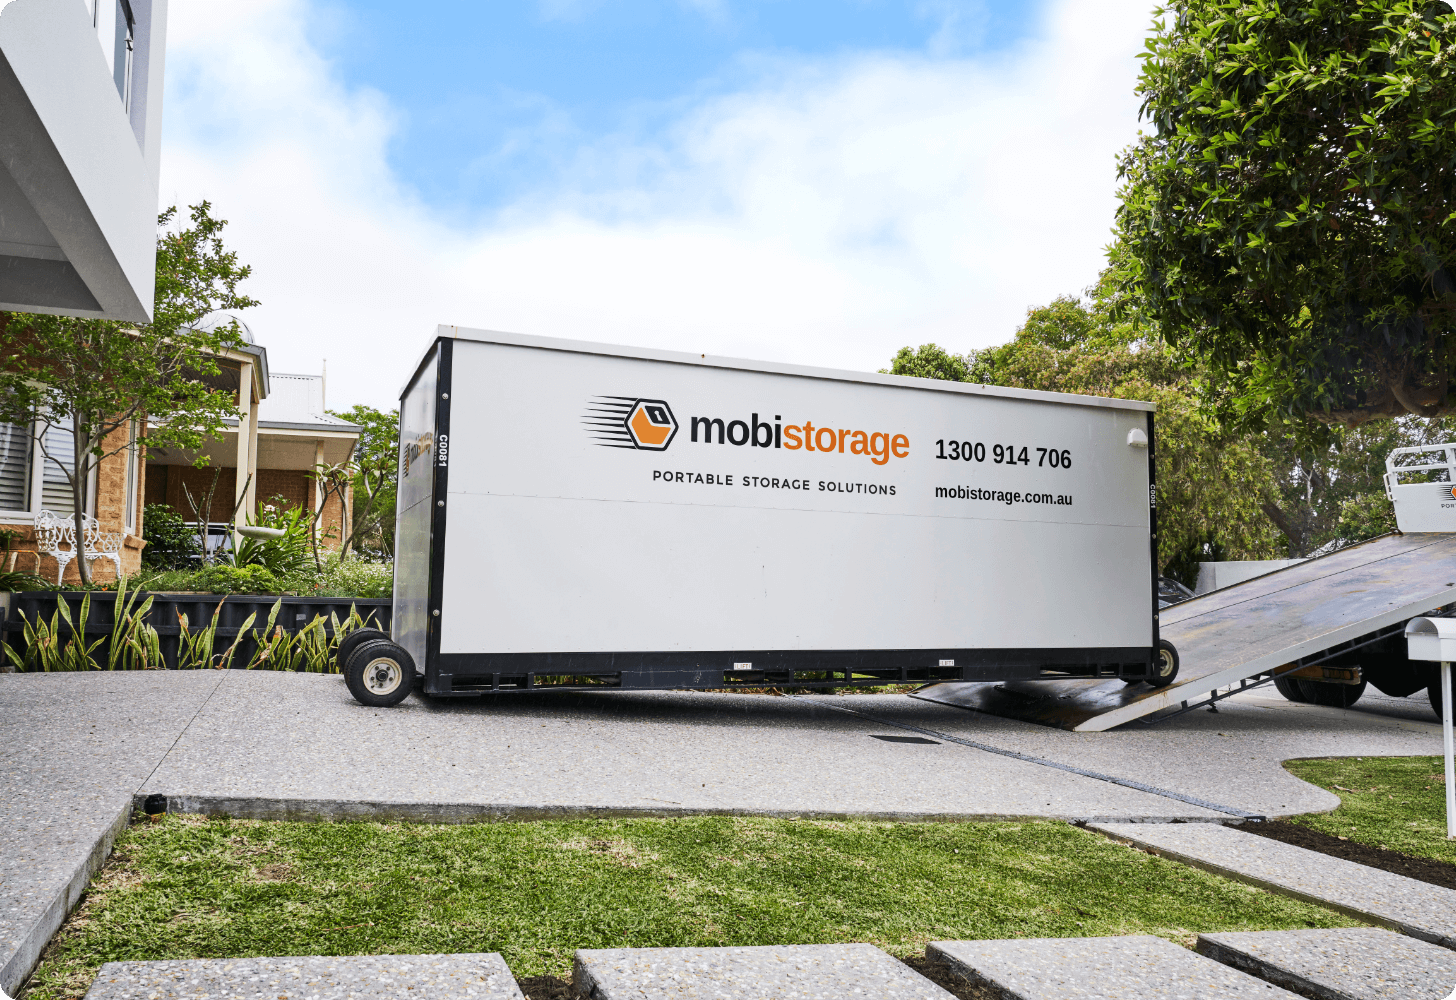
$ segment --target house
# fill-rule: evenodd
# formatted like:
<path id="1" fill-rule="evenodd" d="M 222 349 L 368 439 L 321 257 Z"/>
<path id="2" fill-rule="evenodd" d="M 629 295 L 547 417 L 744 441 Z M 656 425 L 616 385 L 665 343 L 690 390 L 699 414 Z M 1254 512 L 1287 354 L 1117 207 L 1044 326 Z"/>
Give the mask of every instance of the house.
<path id="1" fill-rule="evenodd" d="M 83 316 L 141 323 L 150 321 L 154 294 L 166 0 L 0 0 L 0 310 Z"/>
<path id="2" fill-rule="evenodd" d="M 213 387 L 235 393 L 239 415 L 219 437 L 201 449 L 209 464 L 195 468 L 198 453 L 146 448 L 140 427 L 120 430 L 114 444 L 132 443 L 121 452 L 103 461 L 87 487 L 87 512 L 96 516 L 102 530 L 123 534 L 122 570 L 129 575 L 141 568 L 145 503 L 165 504 L 193 522 L 192 501 L 200 504 L 211 488 L 213 504 L 204 514 L 219 542 L 236 508 L 240 524 L 255 519 L 259 503 L 281 496 L 285 503 L 319 511 L 320 494 L 309 474 L 317 464 L 338 465 L 350 460 L 362 429 L 326 414 L 325 376 L 270 373 L 266 348 L 256 344 L 250 330 L 239 321 L 244 344 L 217 357 L 219 374 L 205 379 Z M 20 537 L 2 571 L 21 570 L 54 580 L 56 561 L 36 552 L 32 528 L 36 513 L 42 508 L 67 516 L 74 511 L 67 479 L 55 462 L 36 455 L 30 427 L 0 423 L 0 528 L 19 532 Z M 324 544 L 334 549 L 341 543 L 342 515 L 352 498 L 346 496 L 343 505 L 335 495 L 323 507 L 320 523 Z M 63 426 L 37 428 L 52 456 L 66 460 L 70 446 L 70 432 Z M 91 565 L 98 581 L 112 578 L 110 563 L 98 561 Z M 78 582 L 80 573 L 74 562 L 66 570 L 66 582 Z M 227 322 L 232 316 L 216 315 L 204 322 Z"/>
<path id="3" fill-rule="evenodd" d="M 317 465 L 335 466 L 350 461 L 362 428 L 326 414 L 325 376 L 268 372 L 266 351 L 259 348 L 252 362 L 226 358 L 225 362 L 239 366 L 235 384 L 245 387 L 251 398 L 249 419 L 229 422 L 231 428 L 201 452 L 209 458 L 207 466 L 194 467 L 195 453 L 147 449 L 145 477 L 145 502 L 168 505 L 190 522 L 196 519 L 192 503 L 199 503 L 217 478 L 207 521 L 220 527 L 230 521 L 236 505 L 255 519 L 259 504 L 282 498 L 284 504 L 318 512 L 322 496 L 310 474 Z M 330 495 L 319 520 L 325 544 L 337 548 L 342 527 L 340 498 Z M 251 333 L 240 323 L 244 338 L 251 346 Z"/>

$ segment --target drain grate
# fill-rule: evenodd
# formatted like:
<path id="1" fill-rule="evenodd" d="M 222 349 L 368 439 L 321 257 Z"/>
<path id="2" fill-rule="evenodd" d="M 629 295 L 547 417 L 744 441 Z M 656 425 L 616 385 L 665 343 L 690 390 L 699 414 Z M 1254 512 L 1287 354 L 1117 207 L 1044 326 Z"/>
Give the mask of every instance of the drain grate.
<path id="1" fill-rule="evenodd" d="M 871 738 L 887 742 L 912 744 L 931 745 L 940 745 L 939 741 L 918 737 L 891 735 L 869 734 Z"/>

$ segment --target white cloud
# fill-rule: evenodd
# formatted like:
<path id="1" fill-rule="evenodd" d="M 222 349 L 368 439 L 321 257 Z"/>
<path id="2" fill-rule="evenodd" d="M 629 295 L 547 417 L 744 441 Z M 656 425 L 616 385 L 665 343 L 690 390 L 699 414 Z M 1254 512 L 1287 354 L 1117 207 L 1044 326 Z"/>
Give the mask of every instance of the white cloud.
<path id="1" fill-rule="evenodd" d="M 756 89 L 703 101 L 654 142 L 622 136 L 583 150 L 574 165 L 487 221 L 457 222 L 424 204 L 392 174 L 385 155 L 397 119 L 387 100 L 373 91 L 345 89 L 306 39 L 305 0 L 262 0 L 248 5 L 174 4 L 171 9 L 162 196 L 167 203 L 210 199 L 231 223 L 230 242 L 257 271 L 249 290 L 264 303 L 248 317 L 277 370 L 315 371 L 329 357 L 331 405 L 387 404 L 439 323 L 870 370 L 884 366 L 899 346 L 934 340 L 956 351 L 1006 340 L 1029 306 L 1084 287 L 1097 276 L 1115 205 L 1115 152 L 1136 133 L 1135 57 L 1149 19 L 1147 0 L 1055 3 L 1040 38 L 997 56 L 955 60 L 877 55 L 763 69 Z"/>

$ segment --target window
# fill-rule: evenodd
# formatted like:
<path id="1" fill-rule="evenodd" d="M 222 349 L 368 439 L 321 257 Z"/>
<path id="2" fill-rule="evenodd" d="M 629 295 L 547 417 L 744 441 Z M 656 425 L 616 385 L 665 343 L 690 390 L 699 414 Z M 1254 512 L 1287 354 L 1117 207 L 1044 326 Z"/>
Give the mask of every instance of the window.
<path id="1" fill-rule="evenodd" d="M 25 511 L 29 508 L 28 500 L 31 490 L 31 461 L 32 444 L 28 427 L 14 424 L 0 423 L 0 511 Z"/>
<path id="2" fill-rule="evenodd" d="M 66 473 L 74 458 L 74 438 L 68 425 L 63 422 L 43 424 L 44 452 L 33 441 L 30 426 L 0 423 L 0 515 L 13 520 L 18 515 L 28 520 L 41 508 L 63 515 L 74 513 L 73 493 Z M 88 508 L 92 506 L 94 482 L 87 482 L 85 489 Z M 58 463 L 66 463 L 65 469 Z"/>
<path id="3" fill-rule="evenodd" d="M 115 18 L 116 22 L 113 67 L 113 76 L 124 108 L 130 109 L 134 20 L 129 0 L 110 0 L 116 5 Z"/>
<path id="4" fill-rule="evenodd" d="M 91 16 L 124 108 L 130 109 L 133 48 L 134 44 L 135 18 L 129 0 L 88 0 Z"/>

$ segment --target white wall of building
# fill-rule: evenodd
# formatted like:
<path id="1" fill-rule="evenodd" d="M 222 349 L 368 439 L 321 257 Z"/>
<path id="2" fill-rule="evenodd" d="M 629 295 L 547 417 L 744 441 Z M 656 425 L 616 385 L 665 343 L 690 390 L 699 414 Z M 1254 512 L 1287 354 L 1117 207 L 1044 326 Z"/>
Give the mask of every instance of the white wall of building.
<path id="1" fill-rule="evenodd" d="M 0 309 L 93 316 L 143 322 L 149 320 L 153 302 L 166 0 L 130 0 L 133 22 L 129 50 L 119 0 L 5 0 L 0 3 L 0 239 Z"/>

